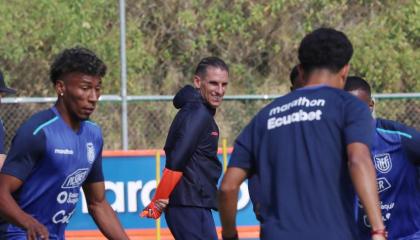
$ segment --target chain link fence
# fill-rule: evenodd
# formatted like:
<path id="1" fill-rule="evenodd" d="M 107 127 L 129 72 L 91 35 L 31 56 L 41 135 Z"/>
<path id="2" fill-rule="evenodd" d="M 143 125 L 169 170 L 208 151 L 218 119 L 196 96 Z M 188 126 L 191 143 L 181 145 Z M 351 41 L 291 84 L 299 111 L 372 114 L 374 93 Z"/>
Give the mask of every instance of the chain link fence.
<path id="1" fill-rule="evenodd" d="M 171 96 L 164 98 L 149 98 L 146 100 L 129 100 L 128 105 L 128 121 L 129 149 L 146 149 L 163 148 L 170 124 L 177 111 L 172 105 Z M 232 146 L 235 139 L 241 130 L 262 107 L 272 101 L 273 96 L 248 96 L 242 97 L 228 96 L 216 114 L 216 120 L 220 129 L 220 136 L 227 139 L 228 145 Z M 420 130 L 420 94 L 411 94 L 411 96 L 396 95 L 376 96 L 375 109 L 375 114 L 378 117 L 399 121 Z M 5 98 L 1 106 L 0 118 L 3 120 L 6 131 L 6 149 L 9 148 L 12 138 L 21 124 L 33 114 L 41 110 L 51 107 L 54 103 L 54 98 L 29 98 L 25 99 Z M 119 100 L 108 100 L 103 97 L 96 111 L 92 116 L 92 120 L 98 123 L 102 128 L 105 144 L 104 149 L 111 150 L 122 149 L 121 138 L 121 105 Z"/>

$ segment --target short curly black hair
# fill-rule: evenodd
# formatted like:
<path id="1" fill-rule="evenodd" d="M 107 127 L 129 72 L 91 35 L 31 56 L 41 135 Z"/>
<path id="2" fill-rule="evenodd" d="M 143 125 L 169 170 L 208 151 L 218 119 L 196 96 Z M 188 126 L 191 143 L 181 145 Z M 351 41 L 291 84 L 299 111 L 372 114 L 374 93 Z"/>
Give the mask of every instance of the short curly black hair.
<path id="1" fill-rule="evenodd" d="M 313 70 L 322 68 L 330 70 L 332 72 L 336 73 L 340 70 L 347 64 L 348 64 L 353 54 L 353 47 L 350 41 L 344 33 L 331 28 L 320 28 L 315 30 L 304 37 L 300 44 L 298 55 L 299 60 L 305 73 L 309 73 Z"/>
<path id="2" fill-rule="evenodd" d="M 371 88 L 368 82 L 364 79 L 360 77 L 356 76 L 351 76 L 347 77 L 346 83 L 344 87 L 344 90 L 347 91 L 360 90 L 364 91 L 369 95 L 367 96 L 371 96 Z"/>
<path id="3" fill-rule="evenodd" d="M 103 61 L 92 51 L 86 48 L 80 47 L 76 47 L 74 48 L 66 49 L 61 52 L 55 59 L 51 66 L 50 71 L 50 79 L 53 83 L 55 85 L 58 79 L 66 74 L 71 73 L 77 72 L 85 74 L 92 76 L 96 76 L 103 77 L 106 73 L 107 67 Z"/>

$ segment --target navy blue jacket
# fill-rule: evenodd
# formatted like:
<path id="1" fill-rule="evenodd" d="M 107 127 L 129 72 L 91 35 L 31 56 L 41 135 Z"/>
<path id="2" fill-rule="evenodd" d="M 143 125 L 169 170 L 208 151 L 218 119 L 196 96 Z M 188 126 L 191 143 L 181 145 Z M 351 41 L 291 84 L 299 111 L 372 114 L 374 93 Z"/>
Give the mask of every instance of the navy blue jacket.
<path id="1" fill-rule="evenodd" d="M 222 172 L 222 166 L 217 157 L 219 130 L 214 118 L 215 110 L 206 104 L 197 90 L 188 85 L 181 89 L 176 95 L 173 101 L 174 106 L 180 110 L 175 117 L 171 125 L 164 148 L 166 155 L 166 168 L 171 170 L 183 172 L 183 176 L 171 195 L 169 202 L 169 206 L 190 206 L 217 209 L 216 201 L 217 185 L 218 180 Z"/>

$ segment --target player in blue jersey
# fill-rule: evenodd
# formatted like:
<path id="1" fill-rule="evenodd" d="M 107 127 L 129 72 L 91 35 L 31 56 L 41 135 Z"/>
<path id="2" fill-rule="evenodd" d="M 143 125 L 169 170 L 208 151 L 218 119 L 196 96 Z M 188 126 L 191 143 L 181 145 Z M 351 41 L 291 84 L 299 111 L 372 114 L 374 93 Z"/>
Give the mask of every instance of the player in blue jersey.
<path id="1" fill-rule="evenodd" d="M 371 152 L 376 170 L 382 214 L 385 225 L 389 233 L 389 239 L 409 240 L 420 239 L 420 189 L 417 180 L 417 168 L 420 163 L 420 132 L 403 124 L 396 122 L 379 118 L 373 120 L 375 126 L 374 137 Z M 363 79 L 359 77 L 349 77 L 346 82 L 345 89 L 366 103 L 373 112 L 374 102 L 371 96 L 371 89 L 368 83 Z M 358 223 L 364 240 L 370 239 L 369 233 L 371 229 L 370 225 L 366 218 L 363 207 L 357 203 L 357 210 L 356 214 Z"/>
<path id="2" fill-rule="evenodd" d="M 373 227 L 372 239 L 386 239 L 386 233 L 381 217 L 374 168 L 371 161 L 369 149 L 372 129 L 370 112 L 365 104 L 353 96 L 342 90 L 349 70 L 349 64 L 353 51 L 351 43 L 343 33 L 330 28 L 320 28 L 305 36 L 299 47 L 299 69 L 306 86 L 275 100 L 262 109 L 243 130 L 236 140 L 228 169 L 222 181 L 219 200 L 223 239 L 237 239 L 235 220 L 239 186 L 245 178 L 255 174 L 259 180 L 261 187 L 260 191 L 261 211 L 264 221 L 261 225 L 261 239 L 279 239 L 298 240 L 302 239 L 345 240 L 358 239 L 358 228 L 354 220 L 353 207 L 355 189 L 367 211 L 369 220 Z"/>
<path id="3" fill-rule="evenodd" d="M 0 169 L 1 169 L 6 156 L 5 147 L 5 130 L 2 119 L 1 121 L 0 119 Z M 10 94 L 15 94 L 16 92 L 16 90 L 12 89 L 7 87 L 4 80 L 2 72 L 0 70 L 0 101 L 1 103 L 1 98 L 3 95 Z"/>
<path id="4" fill-rule="evenodd" d="M 20 127 L 15 136 L 10 150 L 0 174 L 0 239 L 11 239 L 15 240 L 26 239 L 64 239 L 64 233 L 66 226 L 74 211 L 80 196 L 80 187 L 83 187 L 89 211 L 102 233 L 109 239 L 128 239 L 115 213 L 105 198 L 104 180 L 102 170 L 102 156 L 103 139 L 99 126 L 89 120 L 89 116 L 93 113 L 100 95 L 101 81 L 106 72 L 106 65 L 90 50 L 83 48 L 65 49 L 55 60 L 51 67 L 50 76 L 55 88 L 58 98 L 53 108 L 36 113 Z"/>

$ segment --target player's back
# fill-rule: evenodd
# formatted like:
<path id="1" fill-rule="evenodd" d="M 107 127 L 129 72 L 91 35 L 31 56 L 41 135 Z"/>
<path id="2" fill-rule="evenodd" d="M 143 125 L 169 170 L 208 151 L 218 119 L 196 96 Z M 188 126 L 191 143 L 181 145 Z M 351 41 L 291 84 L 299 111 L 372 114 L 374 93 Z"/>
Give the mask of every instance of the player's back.
<path id="1" fill-rule="evenodd" d="M 255 166 L 263 189 L 261 197 L 262 205 L 261 213 L 268 218 L 262 226 L 262 238 L 270 239 L 357 239 L 357 229 L 352 215 L 354 194 L 347 166 L 346 145 L 355 142 L 365 142 L 369 145 L 369 139 L 359 136 L 360 131 L 368 131 L 372 126 L 348 127 L 358 118 L 363 118 L 366 125 L 370 125 L 370 118 L 368 109 L 357 99 L 345 92 L 334 88 L 322 86 L 304 88 L 277 99 L 262 110 L 253 121 L 254 129 L 253 134 L 255 159 Z"/>

